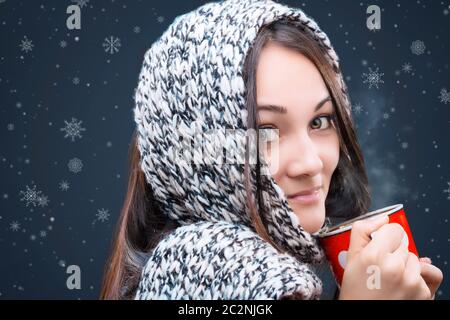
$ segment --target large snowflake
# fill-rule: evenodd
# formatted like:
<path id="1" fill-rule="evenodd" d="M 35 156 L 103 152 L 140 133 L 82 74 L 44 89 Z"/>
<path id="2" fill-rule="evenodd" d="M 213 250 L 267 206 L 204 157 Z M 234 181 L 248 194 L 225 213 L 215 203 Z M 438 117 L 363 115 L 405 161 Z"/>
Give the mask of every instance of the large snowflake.
<path id="1" fill-rule="evenodd" d="M 29 40 L 25 35 L 24 38 L 21 42 L 19 46 L 21 49 L 21 51 L 23 51 L 27 53 L 33 50 L 34 44 L 33 46 L 32 40 Z"/>
<path id="2" fill-rule="evenodd" d="M 86 130 L 87 129 L 81 127 L 82 121 L 78 121 L 76 118 L 72 118 L 70 122 L 64 120 L 65 124 L 65 126 L 59 130 L 64 131 L 65 131 L 65 135 L 64 138 L 70 137 L 72 141 L 73 142 L 74 142 L 76 138 L 82 138 L 81 132 Z"/>
<path id="3" fill-rule="evenodd" d="M 119 49 L 121 46 L 120 39 L 116 37 L 112 36 L 105 38 L 103 45 L 105 52 L 112 54 L 113 54 L 119 51 Z"/>
<path id="4" fill-rule="evenodd" d="M 450 92 L 448 92 L 446 88 L 442 88 L 440 92 L 440 97 L 439 95 L 440 102 L 446 104 L 450 102 Z"/>
<path id="5" fill-rule="evenodd" d="M 378 90 L 380 84 L 384 83 L 383 79 L 382 81 L 382 75 L 383 77 L 384 73 L 381 73 L 380 74 L 378 66 L 375 70 L 372 70 L 369 66 L 369 72 L 367 73 L 363 73 L 362 77 L 364 78 L 363 84 L 364 83 L 368 83 L 369 85 L 369 89 L 373 87 L 371 86 L 375 86 Z"/>
<path id="6" fill-rule="evenodd" d="M 107 221 L 109 218 L 109 211 L 103 208 L 98 210 L 97 209 L 96 220 L 103 222 Z"/>
<path id="7" fill-rule="evenodd" d="M 68 165 L 69 171 L 74 173 L 78 173 L 82 171 L 83 165 L 82 161 L 78 158 L 73 158 L 69 160 Z"/>
<path id="8" fill-rule="evenodd" d="M 27 184 L 26 186 L 26 190 L 24 191 L 20 191 L 18 194 L 22 196 L 20 200 L 21 201 L 25 202 L 27 208 L 29 205 L 33 205 L 34 207 L 39 204 L 39 201 L 42 196 L 41 191 L 37 190 L 36 189 L 36 185 L 34 185 L 30 188 Z"/>
<path id="9" fill-rule="evenodd" d="M 416 55 L 422 55 L 425 51 L 426 48 L 424 42 L 420 40 L 417 40 L 413 41 L 410 48 L 412 53 Z"/>

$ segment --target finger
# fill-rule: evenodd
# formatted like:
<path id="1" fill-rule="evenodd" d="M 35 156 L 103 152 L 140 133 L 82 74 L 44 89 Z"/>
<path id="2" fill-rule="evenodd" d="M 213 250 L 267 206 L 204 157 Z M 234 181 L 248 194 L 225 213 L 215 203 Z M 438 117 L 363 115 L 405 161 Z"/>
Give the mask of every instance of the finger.
<path id="1" fill-rule="evenodd" d="M 420 264 L 421 268 L 421 275 L 424 280 L 432 293 L 430 294 L 434 296 L 440 285 L 443 279 L 443 274 L 441 270 L 435 266 L 431 264 L 425 262 L 421 262 Z"/>
<path id="2" fill-rule="evenodd" d="M 432 264 L 432 260 L 430 258 L 426 257 L 422 257 L 418 259 L 420 260 L 418 261 L 423 262 L 428 264 Z"/>
<path id="3" fill-rule="evenodd" d="M 411 279 L 415 279 L 419 274 L 420 277 L 421 269 L 421 265 L 417 256 L 413 253 L 409 253 L 409 256 L 406 265 L 405 269 L 404 276 L 407 282 L 411 281 Z M 430 299 L 432 296 L 431 291 L 421 276 L 420 285 L 417 292 L 413 290 L 411 293 L 414 299 Z"/>
<path id="4" fill-rule="evenodd" d="M 396 223 L 392 223 L 381 226 L 373 237 L 372 241 L 367 245 L 366 250 L 371 251 L 377 252 L 377 255 L 385 255 L 390 253 L 394 253 L 397 249 L 401 248 L 401 250 L 407 250 L 407 242 L 405 242 L 405 232 L 402 226 Z"/>
<path id="5" fill-rule="evenodd" d="M 375 218 L 362 220 L 355 222 L 352 227 L 350 238 L 350 244 L 348 252 L 348 262 L 351 258 L 351 257 L 359 253 L 371 240 L 370 235 L 381 227 L 389 222 L 388 216 L 384 214 Z"/>
<path id="6" fill-rule="evenodd" d="M 408 248 L 409 244 L 407 233 L 405 232 L 400 246 L 392 253 L 389 253 L 388 256 L 391 259 L 398 260 L 402 262 L 403 270 L 405 267 L 409 256 L 409 252 Z"/>

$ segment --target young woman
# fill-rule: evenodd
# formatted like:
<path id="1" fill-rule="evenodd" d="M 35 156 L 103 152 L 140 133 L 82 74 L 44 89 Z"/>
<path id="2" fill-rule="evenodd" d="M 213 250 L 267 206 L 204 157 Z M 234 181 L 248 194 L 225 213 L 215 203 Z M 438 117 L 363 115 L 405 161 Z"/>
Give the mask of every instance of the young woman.
<path id="1" fill-rule="evenodd" d="M 323 252 L 313 235 L 328 221 L 351 218 L 366 212 L 370 204 L 364 161 L 354 130 L 349 99 L 339 66 L 339 60 L 325 33 L 301 10 L 270 1 L 243 1 L 232 0 L 206 4 L 191 12 L 178 17 L 146 53 L 136 92 L 135 117 L 137 132 L 132 141 L 130 153 L 130 176 L 128 190 L 104 279 L 101 297 L 107 299 L 315 299 L 323 297 L 323 282 L 317 266 L 324 262 Z M 420 260 L 407 252 L 401 244 L 403 232 L 399 226 L 382 219 L 355 224 L 343 283 L 335 298 L 348 299 L 432 299 L 442 279 L 442 273 L 426 259 Z M 381 290 L 370 290 L 365 286 L 367 266 L 377 264 L 383 272 Z M 369 238 L 374 231 L 383 236 Z"/>

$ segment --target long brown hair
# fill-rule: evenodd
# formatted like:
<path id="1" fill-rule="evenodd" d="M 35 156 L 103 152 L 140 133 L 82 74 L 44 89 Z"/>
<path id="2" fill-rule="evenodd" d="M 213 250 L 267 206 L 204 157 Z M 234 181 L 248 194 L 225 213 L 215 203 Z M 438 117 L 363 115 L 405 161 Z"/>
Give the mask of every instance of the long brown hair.
<path id="1" fill-rule="evenodd" d="M 344 93 L 335 77 L 335 69 L 326 58 L 326 51 L 300 23 L 283 19 L 263 26 L 248 53 L 245 60 L 243 76 L 246 86 L 246 99 L 248 114 L 247 127 L 258 130 L 258 119 L 256 109 L 256 68 L 259 55 L 267 42 L 272 41 L 292 49 L 304 55 L 314 63 L 322 75 L 335 105 L 338 133 L 340 141 L 340 160 L 331 180 L 329 193 L 326 202 L 327 217 L 346 218 L 353 217 L 366 211 L 370 205 L 370 198 L 368 190 L 368 184 L 363 157 L 355 133 L 352 121 L 345 111 Z M 154 200 L 152 191 L 140 167 L 140 154 L 137 145 L 136 133 L 133 134 L 129 154 L 129 174 L 128 189 L 115 234 L 110 256 L 106 264 L 100 299 L 131 299 L 135 293 L 142 269 L 151 251 L 163 236 L 178 226 L 177 224 L 162 213 Z M 253 227 L 260 236 L 280 251 L 284 251 L 274 244 L 269 237 L 265 222 L 266 210 L 263 205 L 262 194 L 264 187 L 259 169 L 260 165 L 258 156 L 256 166 L 256 195 L 252 194 L 250 182 L 249 149 L 247 147 L 244 171 L 247 202 Z M 255 144 L 258 149 L 259 142 Z"/>

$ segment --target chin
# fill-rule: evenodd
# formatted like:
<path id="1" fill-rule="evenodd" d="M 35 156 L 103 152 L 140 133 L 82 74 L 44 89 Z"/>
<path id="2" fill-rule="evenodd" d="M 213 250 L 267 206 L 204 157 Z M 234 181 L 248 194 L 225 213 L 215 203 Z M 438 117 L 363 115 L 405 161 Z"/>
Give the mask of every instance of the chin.
<path id="1" fill-rule="evenodd" d="M 310 225 L 306 224 L 305 227 L 302 223 L 301 225 L 304 230 L 311 234 L 313 234 L 320 230 L 321 226 L 322 228 L 323 223 L 319 223 L 321 224 L 312 224 Z"/>
<path id="2" fill-rule="evenodd" d="M 325 209 L 324 204 L 311 207 L 298 208 L 294 211 L 298 218 L 301 226 L 304 230 L 311 234 L 315 233 L 321 229 L 325 221 Z"/>

